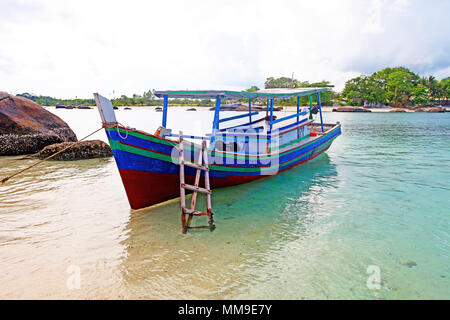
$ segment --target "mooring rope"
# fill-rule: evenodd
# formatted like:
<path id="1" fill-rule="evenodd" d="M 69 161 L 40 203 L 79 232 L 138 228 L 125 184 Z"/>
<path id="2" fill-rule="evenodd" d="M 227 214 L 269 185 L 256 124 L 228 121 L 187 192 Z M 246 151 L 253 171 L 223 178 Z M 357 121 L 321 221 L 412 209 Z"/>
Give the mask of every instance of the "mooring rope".
<path id="1" fill-rule="evenodd" d="M 2 184 L 6 183 L 9 179 L 20 174 L 41 163 L 47 160 L 68 149 L 74 145 L 82 141 L 91 136 L 99 131 L 103 129 L 103 127 L 101 127 L 88 135 L 79 140 L 74 143 L 69 145 L 63 149 L 39 161 L 30 166 L 26 167 L 26 168 L 15 173 L 2 179 L 1 182 Z"/>
<path id="2" fill-rule="evenodd" d="M 116 125 L 116 129 L 117 133 L 121 139 L 122 138 L 123 140 L 127 139 L 128 135 L 128 128 L 121 124 L 122 123 L 117 123 Z M 120 125 L 125 129 L 126 133 L 125 137 L 122 137 L 120 133 L 119 126 Z"/>

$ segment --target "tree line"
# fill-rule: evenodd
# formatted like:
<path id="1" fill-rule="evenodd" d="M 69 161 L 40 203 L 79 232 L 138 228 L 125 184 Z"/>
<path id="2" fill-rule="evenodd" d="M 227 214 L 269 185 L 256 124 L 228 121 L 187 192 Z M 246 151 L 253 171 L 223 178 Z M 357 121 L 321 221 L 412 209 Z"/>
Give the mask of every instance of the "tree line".
<path id="1" fill-rule="evenodd" d="M 63 99 L 55 98 L 48 96 L 39 96 L 28 93 L 20 93 L 22 94 L 17 94 L 17 96 L 23 97 L 33 101 L 42 106 L 54 106 L 58 104 L 70 105 L 74 106 L 83 105 L 95 105 L 95 101 L 92 97 L 92 99 L 78 99 L 80 98 L 72 99 Z"/>
<path id="2" fill-rule="evenodd" d="M 345 99 L 347 105 L 369 106 L 374 105 L 388 105 L 393 107 L 424 106 L 428 106 L 438 104 L 443 105 L 448 104 L 450 93 L 450 76 L 439 81 L 434 76 L 425 77 L 421 77 L 405 67 L 397 67 L 395 68 L 386 68 L 376 72 L 369 76 L 364 75 L 348 80 L 339 98 Z"/>
<path id="3" fill-rule="evenodd" d="M 163 106 L 163 100 L 156 97 L 153 92 L 155 90 L 149 90 L 141 95 L 137 94 L 134 94 L 130 97 L 122 94 L 120 97 L 111 99 L 113 106 Z M 58 104 L 74 106 L 84 105 L 85 106 L 95 106 L 95 99 L 61 99 L 48 96 L 39 96 L 28 93 L 22 93 L 17 95 L 31 100 L 43 106 L 54 106 Z M 212 101 L 208 99 L 195 100 L 189 99 L 171 99 L 170 103 L 174 105 L 199 106 L 197 105 L 208 106 L 213 105 Z"/>
<path id="4" fill-rule="evenodd" d="M 386 68 L 369 76 L 362 75 L 347 81 L 342 92 L 338 93 L 333 90 L 334 85 L 327 81 L 316 82 L 300 81 L 294 78 L 282 77 L 277 78 L 268 77 L 264 84 L 264 88 L 293 88 L 326 87 L 330 89 L 321 93 L 321 104 L 325 106 L 332 106 L 337 100 L 342 105 L 356 105 L 360 106 L 389 105 L 394 107 L 418 105 L 423 106 L 438 104 L 444 105 L 449 103 L 450 89 L 450 76 L 439 81 L 432 76 L 426 77 L 421 77 L 403 66 L 394 68 Z M 114 106 L 162 106 L 163 100 L 154 96 L 154 90 L 148 90 L 141 95 L 135 94 L 130 97 L 123 95 L 111 100 Z M 17 94 L 44 106 L 52 106 L 58 104 L 77 106 L 82 105 L 95 105 L 94 99 L 60 99 L 47 96 L 38 96 L 27 93 Z M 203 106 L 213 106 L 215 102 L 210 99 L 170 99 L 170 105 Z M 296 105 L 296 98 L 289 99 L 277 99 L 276 105 Z M 300 98 L 301 105 L 309 105 L 309 97 L 305 96 Z M 244 91 L 253 92 L 259 90 L 258 86 L 252 86 Z M 255 99 L 255 103 L 265 104 L 264 99 Z M 317 95 L 313 95 L 313 105 L 318 103 Z M 245 103 L 247 99 L 240 99 L 238 102 Z"/>

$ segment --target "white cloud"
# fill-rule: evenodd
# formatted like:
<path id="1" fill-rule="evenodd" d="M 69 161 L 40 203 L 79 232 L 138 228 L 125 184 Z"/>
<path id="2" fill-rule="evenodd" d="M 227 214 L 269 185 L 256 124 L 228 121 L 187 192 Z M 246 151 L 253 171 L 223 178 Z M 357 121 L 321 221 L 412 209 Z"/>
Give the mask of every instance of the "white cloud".
<path id="1" fill-rule="evenodd" d="M 1 0 L 0 15 L 0 89 L 16 93 L 27 91 L 47 95 L 66 97 L 89 97 L 94 90 L 110 95 L 141 93 L 149 89 L 204 88 L 245 88 L 255 84 L 262 87 L 266 76 L 290 76 L 294 71 L 296 79 L 313 81 L 330 80 L 340 89 L 349 78 L 360 73 L 369 73 L 383 67 L 400 64 L 416 68 L 416 72 L 432 72 L 437 74 L 448 67 L 449 32 L 441 26 L 449 12 L 448 2 L 436 0 L 433 4 L 402 0 L 365 2 L 356 0 L 282 1 L 150 1 L 55 1 L 45 0 L 30 2 L 24 1 Z"/>
<path id="2" fill-rule="evenodd" d="M 371 0 L 371 4 L 369 10 L 365 24 L 361 31 L 364 35 L 364 33 L 369 34 L 376 34 L 384 32 L 385 30 L 384 26 L 382 25 L 381 18 L 382 9 L 383 5 L 383 1 L 381 0 Z"/>
<path id="3" fill-rule="evenodd" d="M 409 6 L 411 4 L 411 0 L 394 0 L 394 8 L 398 10 L 402 9 Z"/>

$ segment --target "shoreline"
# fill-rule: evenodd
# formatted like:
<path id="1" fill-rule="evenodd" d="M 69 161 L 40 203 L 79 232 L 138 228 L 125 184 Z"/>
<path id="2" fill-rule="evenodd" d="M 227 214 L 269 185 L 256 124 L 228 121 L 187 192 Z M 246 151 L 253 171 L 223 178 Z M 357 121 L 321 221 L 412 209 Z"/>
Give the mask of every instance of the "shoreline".
<path id="1" fill-rule="evenodd" d="M 412 113 L 422 112 L 431 113 L 426 110 L 436 107 L 424 107 L 422 111 L 416 111 L 411 109 L 405 108 L 395 108 L 389 107 L 387 108 L 363 108 L 373 113 L 397 113 L 401 112 Z M 185 110 L 194 108 L 196 111 L 203 110 L 209 110 L 212 106 L 192 106 L 176 105 L 172 105 L 168 108 L 173 109 Z M 155 109 L 157 108 L 161 108 L 161 106 L 118 106 L 118 110 L 128 108 L 134 109 L 139 108 L 151 108 Z M 298 106 L 278 106 L 274 105 L 274 109 L 276 107 L 282 108 L 279 112 L 285 111 L 290 112 L 295 112 Z M 322 112 L 334 112 L 331 110 L 338 108 L 338 106 L 322 106 Z M 368 112 L 352 111 L 346 111 L 348 112 L 340 111 L 334 111 L 341 113 L 366 113 Z M 446 106 L 443 106 L 446 112 L 450 112 L 450 107 Z M 352 106 L 345 106 L 351 108 L 362 108 L 364 107 Z M 55 106 L 42 106 L 45 108 L 55 108 Z M 97 106 L 91 106 L 91 109 L 95 109 Z M 75 108 L 70 110 L 84 110 Z M 240 111 L 238 110 L 226 110 L 229 111 Z M 306 107 L 308 106 L 300 106 L 300 108 Z M 400 111 L 393 111 L 395 110 L 402 110 Z M 239 112 L 245 112 L 244 110 Z M 256 107 L 261 107 L 260 105 Z"/>
<path id="2" fill-rule="evenodd" d="M 425 108 L 424 107 L 425 111 L 417 111 L 405 108 L 363 108 L 371 112 L 351 111 L 333 111 L 335 112 L 344 113 L 380 113 L 400 113 L 398 112 L 415 113 L 421 112 L 423 113 L 431 113 L 425 110 L 433 107 Z M 196 111 L 203 110 L 209 110 L 210 106 L 207 107 L 203 106 L 169 106 L 170 110 L 171 109 L 185 110 L 194 108 Z M 139 108 L 151 108 L 155 109 L 157 108 L 161 108 L 161 106 L 118 106 L 118 110 L 128 108 L 134 109 Z M 297 106 L 277 106 L 273 105 L 282 109 L 279 112 L 285 111 L 294 112 L 297 110 Z M 333 112 L 332 110 L 339 107 L 330 107 L 322 107 L 322 112 Z M 443 107 L 446 112 L 450 112 L 450 107 Z M 43 108 L 55 108 L 55 106 L 46 106 Z M 363 107 L 348 106 L 354 108 L 361 108 Z M 226 110 L 229 111 L 240 111 L 238 110 Z M 97 107 L 93 106 L 90 108 L 94 109 Z M 393 111 L 399 109 L 403 111 Z M 76 109 L 68 109 L 71 110 L 76 110 Z M 300 106 L 301 108 L 306 106 Z M 244 110 L 239 112 L 245 112 Z M 82 110 L 84 109 L 77 109 Z"/>

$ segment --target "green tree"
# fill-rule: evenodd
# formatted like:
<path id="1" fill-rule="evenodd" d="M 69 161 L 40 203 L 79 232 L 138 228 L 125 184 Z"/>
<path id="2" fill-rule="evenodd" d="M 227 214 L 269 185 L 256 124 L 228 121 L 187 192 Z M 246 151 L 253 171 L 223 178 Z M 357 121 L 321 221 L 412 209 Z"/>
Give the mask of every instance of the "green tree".
<path id="1" fill-rule="evenodd" d="M 417 84 L 419 77 L 412 73 L 401 71 L 396 71 L 388 74 L 388 79 L 386 85 L 387 94 L 386 94 L 392 105 L 397 106 L 405 106 L 409 104 L 411 96 L 413 95 L 413 89 Z"/>
<path id="2" fill-rule="evenodd" d="M 380 86 L 384 90 L 386 98 L 388 103 L 394 106 L 404 106 L 410 104 L 410 99 L 413 93 L 412 89 L 420 83 L 420 77 L 407 68 L 403 67 L 396 67 L 394 68 L 385 68 L 380 71 L 374 73 L 372 76 L 379 81 Z"/>
<path id="3" fill-rule="evenodd" d="M 349 104 L 362 105 L 365 103 L 374 103 L 389 104 L 395 106 L 406 106 L 412 103 L 418 103 L 422 104 L 427 103 L 430 99 L 430 92 L 438 93 L 437 85 L 435 79 L 431 77 L 427 79 L 421 78 L 416 74 L 404 67 L 397 67 L 393 68 L 386 68 L 374 73 L 370 76 L 361 76 L 348 80 L 342 93 L 342 97 L 347 99 Z"/>
<path id="4" fill-rule="evenodd" d="M 429 101 L 429 97 L 428 88 L 425 86 L 420 84 L 412 89 L 413 97 L 413 102 L 414 104 L 422 106 L 427 104 Z"/>
<path id="5" fill-rule="evenodd" d="M 265 83 L 265 87 L 266 89 L 271 88 L 292 88 L 293 86 L 294 85 L 298 83 L 298 80 L 285 77 L 276 78 L 270 77 L 266 79 Z"/>
<path id="6" fill-rule="evenodd" d="M 244 91 L 249 92 L 255 92 L 259 90 L 260 89 L 256 86 L 252 86 L 252 87 Z"/>
<path id="7" fill-rule="evenodd" d="M 372 76 L 360 76 L 347 81 L 344 89 L 342 93 L 342 97 L 348 100 L 349 104 L 354 105 L 362 105 L 366 103 L 377 104 L 385 104 L 386 100 L 386 96 L 384 91 L 382 87 L 381 81 Z"/>
<path id="8" fill-rule="evenodd" d="M 448 77 L 443 79 L 438 83 L 439 101 L 441 105 L 448 104 L 448 103 L 450 96 L 450 77 Z"/>
<path id="9" fill-rule="evenodd" d="M 287 88 L 320 87 L 335 87 L 328 81 L 323 81 L 314 83 L 310 83 L 307 81 L 300 81 L 294 78 L 281 77 L 279 78 L 270 77 L 266 79 L 265 84 L 265 89 L 274 88 Z M 321 92 L 321 105 L 331 105 L 333 104 L 332 100 L 337 96 L 337 93 L 331 90 Z M 276 103 L 283 105 L 296 105 L 296 98 L 285 100 L 280 100 Z M 303 106 L 309 104 L 309 97 L 301 97 L 300 102 Z M 313 103 L 318 104 L 317 95 L 313 95 Z"/>

